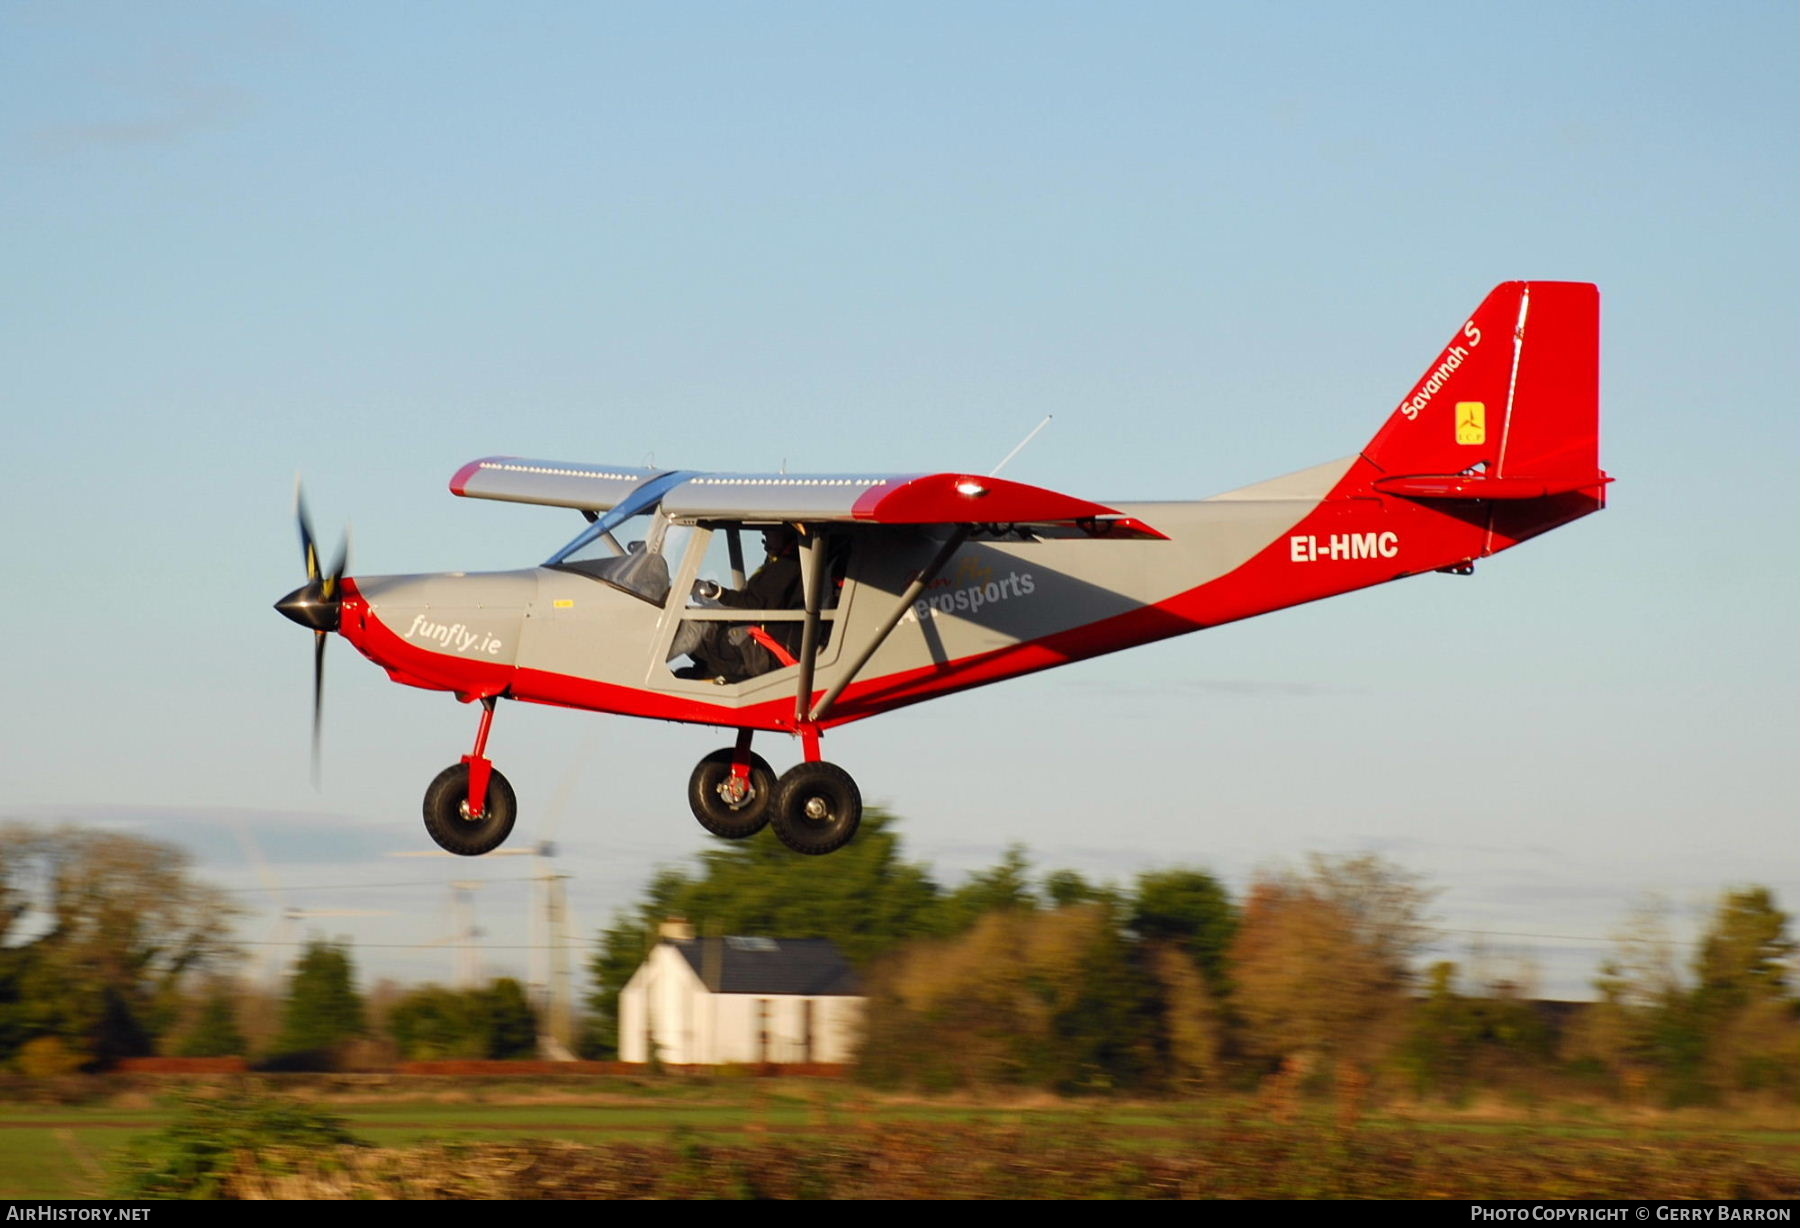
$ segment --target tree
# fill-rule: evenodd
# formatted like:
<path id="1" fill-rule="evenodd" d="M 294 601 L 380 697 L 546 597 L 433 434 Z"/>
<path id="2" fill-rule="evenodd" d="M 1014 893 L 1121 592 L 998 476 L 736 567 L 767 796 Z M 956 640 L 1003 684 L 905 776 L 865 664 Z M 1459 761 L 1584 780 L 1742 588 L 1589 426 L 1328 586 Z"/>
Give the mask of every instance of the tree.
<path id="1" fill-rule="evenodd" d="M 1709 1089 L 1726 1092 L 1779 1089 L 1791 1096 L 1795 1093 L 1794 1072 L 1800 1068 L 1800 1013 L 1790 986 L 1796 945 L 1788 936 L 1789 917 L 1776 906 L 1772 893 L 1766 887 L 1748 887 L 1724 893 L 1696 952 L 1690 1009 L 1693 1023 L 1705 1039 L 1705 1078 Z"/>
<path id="2" fill-rule="evenodd" d="M 865 1042 L 859 1064 L 865 1077 L 876 1083 L 911 1083 L 933 1088 L 1021 1085 L 1072 1091 L 1104 1086 L 1140 1087 L 1155 1078 L 1155 988 L 1122 940 L 1116 918 L 1105 905 L 1087 904 L 1043 912 L 1014 907 L 991 910 L 965 932 L 947 939 L 914 942 L 880 963 L 870 976 Z"/>
<path id="3" fill-rule="evenodd" d="M 1363 1064 L 1384 1053 L 1398 1038 L 1412 983 L 1411 961 L 1424 939 L 1423 911 L 1429 895 L 1410 874 L 1374 856 L 1335 859 L 1314 856 L 1305 875 L 1288 872 L 1265 874 L 1253 884 L 1231 952 L 1235 1007 L 1244 1018 L 1246 1047 L 1272 1061 L 1282 1060 L 1301 1070 L 1322 1059 Z"/>
<path id="4" fill-rule="evenodd" d="M 1006 849 L 999 863 L 987 870 L 973 873 L 957 888 L 945 895 L 936 911 L 934 931 L 943 934 L 954 934 L 967 929 L 991 912 L 1007 910 L 1031 910 L 1037 907 L 1038 901 L 1030 883 L 1030 861 L 1024 845 L 1012 844 Z"/>
<path id="5" fill-rule="evenodd" d="M 341 1058 L 344 1045 L 365 1033 L 363 1004 L 354 987 L 354 973 L 348 947 L 314 939 L 305 946 L 289 984 L 281 1032 L 276 1043 L 277 1058 L 284 1064 L 303 1067 L 334 1066 Z"/>
<path id="6" fill-rule="evenodd" d="M 1401 1064 L 1412 1076 L 1416 1093 L 1459 1098 L 1474 1084 L 1493 1086 L 1514 1080 L 1542 1067 L 1550 1055 L 1550 1031 L 1514 980 L 1494 979 L 1473 997 L 1457 992 L 1457 964 L 1442 960 L 1428 971 L 1426 996 L 1415 1005 L 1400 1056 Z"/>
<path id="7" fill-rule="evenodd" d="M 402 1058 L 409 1060 L 463 1059 L 485 1057 L 484 1031 L 475 1015 L 475 1004 L 470 995 L 428 984 L 404 996 L 390 1011 L 387 1018 L 387 1028 Z"/>
<path id="8" fill-rule="evenodd" d="M 1759 999 L 1780 999 L 1790 997 L 1790 981 L 1796 946 L 1786 933 L 1790 918 L 1775 905 L 1772 893 L 1765 887 L 1749 887 L 1725 892 L 1702 939 L 1695 960 L 1696 993 L 1705 999 L 1708 1010 L 1727 1011 Z"/>
<path id="9" fill-rule="evenodd" d="M 1163 1064 L 1174 1087 L 1189 1089 L 1216 1089 L 1224 1083 L 1229 1025 L 1225 1011 L 1213 993 L 1207 977 L 1184 948 L 1169 942 L 1152 942 L 1141 947 L 1145 963 L 1161 994 Z"/>
<path id="10" fill-rule="evenodd" d="M 1179 868 L 1141 873 L 1131 904 L 1129 927 L 1143 942 L 1176 945 L 1204 973 L 1211 996 L 1222 1000 L 1228 992 L 1227 958 L 1239 924 L 1238 913 L 1221 883 L 1211 874 L 1198 869 Z"/>
<path id="11" fill-rule="evenodd" d="M 1091 884 L 1078 872 L 1065 869 L 1051 872 L 1044 877 L 1043 897 L 1048 907 L 1059 908 L 1088 903 L 1101 903 L 1116 908 L 1120 903 L 1119 893 L 1112 884 L 1100 885 Z"/>
<path id="12" fill-rule="evenodd" d="M 1415 1092 L 1421 1095 L 1454 1093 L 1462 1090 L 1472 1059 L 1473 1045 L 1466 1026 L 1464 1001 L 1456 992 L 1457 964 L 1440 960 L 1428 970 L 1426 995 L 1414 1013 L 1411 1026 L 1400 1055 L 1401 1066 L 1411 1075 Z"/>
<path id="13" fill-rule="evenodd" d="M 1599 1067 L 1621 1091 L 1649 1088 L 1654 1081 L 1661 1096 L 1674 1104 L 1701 1097 L 1701 1037 L 1693 1026 L 1687 987 L 1683 984 L 1667 922 L 1667 906 L 1654 898 L 1635 906 L 1615 936 L 1613 953 L 1603 961 L 1593 984 L 1599 999 L 1584 1012 L 1568 1041 L 1568 1055 L 1578 1063 Z"/>
<path id="14" fill-rule="evenodd" d="M 652 924 L 671 916 L 685 916 L 707 934 L 757 934 L 783 937 L 832 939 L 852 962 L 860 964 L 907 938 L 926 933 L 938 889 L 923 867 L 903 861 L 892 816 L 877 809 L 865 812 L 857 840 L 827 859 L 792 854 L 768 830 L 752 838 L 710 848 L 700 856 L 702 874 L 694 879 L 678 873 L 659 875 L 640 913 Z"/>
<path id="15" fill-rule="evenodd" d="M 473 1059 L 517 1059 L 535 1056 L 537 1045 L 537 1023 L 521 985 L 513 978 L 499 978 L 486 987 L 458 991 L 429 984 L 404 995 L 387 1014 L 386 1027 L 402 1057 L 411 1060 Z"/>
<path id="16" fill-rule="evenodd" d="M 0 1059 L 36 1037 L 55 1037 L 92 1060 L 104 1061 L 152 1051 L 155 1037 L 173 1024 L 177 987 L 186 976 L 224 967 L 235 955 L 227 937 L 233 910 L 218 892 L 190 877 L 187 854 L 172 846 L 122 833 L 70 826 L 47 829 L 19 823 L 0 824 Z"/>
<path id="17" fill-rule="evenodd" d="M 197 1005 L 191 1025 L 180 1038 L 175 1048 L 176 1056 L 195 1057 L 241 1056 L 247 1052 L 247 1043 L 238 1025 L 235 994 L 231 985 L 220 977 L 208 982 Z"/>
<path id="18" fill-rule="evenodd" d="M 1791 988 L 1795 945 L 1788 935 L 1788 920 L 1766 887 L 1751 886 L 1724 892 L 1694 952 L 1691 982 L 1682 978 L 1661 905 L 1637 908 L 1594 984 L 1600 996 L 1571 1038 L 1570 1057 L 1602 1068 L 1625 1089 L 1648 1089 L 1669 1105 L 1704 1102 L 1738 1092 L 1773 1092 L 1792 1098 L 1797 1092 L 1792 1072 L 1800 1066 L 1800 1007 Z"/>
<path id="19" fill-rule="evenodd" d="M 485 1056 L 491 1059 L 506 1060 L 529 1058 L 536 1055 L 538 1030 L 537 1021 L 520 983 L 514 978 L 498 978 L 483 992 L 484 1040 Z"/>

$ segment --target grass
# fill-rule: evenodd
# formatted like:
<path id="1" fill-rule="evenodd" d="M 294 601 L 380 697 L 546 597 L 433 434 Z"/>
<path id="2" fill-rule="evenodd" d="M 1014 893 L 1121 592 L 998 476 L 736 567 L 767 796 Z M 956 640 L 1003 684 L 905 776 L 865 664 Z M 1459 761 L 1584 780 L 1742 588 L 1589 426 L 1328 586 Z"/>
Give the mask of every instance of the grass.
<path id="1" fill-rule="evenodd" d="M 1290 1187 L 1264 1191 L 1269 1196 L 1293 1196 L 1344 1188 L 1331 1158 L 1347 1145 L 1381 1155 L 1424 1147 L 1463 1157 L 1456 1163 L 1510 1165 L 1505 1156 L 1577 1147 L 1602 1169 L 1630 1148 L 1671 1154 L 1670 1171 L 1681 1154 L 1704 1152 L 1723 1164 L 1771 1165 L 1800 1172 L 1800 1115 L 1792 1111 L 1648 1113 L 1583 1102 L 1481 1103 L 1460 1110 L 1412 1104 L 1370 1114 L 1349 1136 L 1333 1127 L 1330 1105 L 1312 1106 L 1294 1126 L 1273 1126 L 1252 1100 L 1068 1101 L 1045 1096 L 928 1098 L 879 1096 L 850 1085 L 819 1080 L 559 1080 L 554 1084 L 387 1079 L 378 1083 L 298 1079 L 277 1084 L 340 1117 L 352 1133 L 381 1148 L 412 1148 L 440 1142 L 519 1145 L 525 1140 L 563 1140 L 587 1147 L 661 1149 L 699 1144 L 726 1149 L 802 1148 L 807 1140 L 834 1139 L 851 1146 L 893 1135 L 921 1140 L 1024 1138 L 1114 1156 L 1177 1159 L 1211 1147 L 1227 1158 L 1267 1148 L 1275 1159 L 1319 1153 L 1313 1167 L 1285 1168 Z M 167 1128 L 181 1110 L 174 1100 L 136 1086 L 78 1105 L 0 1103 L 0 1199 L 96 1197 L 129 1143 Z M 1393 1189 L 1404 1190 L 1405 1174 L 1395 1170 Z"/>
<path id="2" fill-rule="evenodd" d="M 94 1194 L 105 1187 L 106 1175 L 134 1134 L 122 1130 L 48 1128 L 38 1131 L 11 1128 L 0 1132 L 0 1200 L 17 1200 L 78 1197 Z"/>

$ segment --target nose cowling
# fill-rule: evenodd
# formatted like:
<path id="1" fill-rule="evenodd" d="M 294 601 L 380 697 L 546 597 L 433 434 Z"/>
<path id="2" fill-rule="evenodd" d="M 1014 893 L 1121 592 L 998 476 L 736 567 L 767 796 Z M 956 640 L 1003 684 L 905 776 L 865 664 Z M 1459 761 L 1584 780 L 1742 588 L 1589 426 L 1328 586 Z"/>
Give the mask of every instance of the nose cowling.
<path id="1" fill-rule="evenodd" d="M 288 594 L 274 604 L 274 608 L 292 621 L 315 632 L 330 632 L 338 629 L 341 616 L 341 589 L 327 596 L 325 584 L 319 580 L 313 580 Z"/>

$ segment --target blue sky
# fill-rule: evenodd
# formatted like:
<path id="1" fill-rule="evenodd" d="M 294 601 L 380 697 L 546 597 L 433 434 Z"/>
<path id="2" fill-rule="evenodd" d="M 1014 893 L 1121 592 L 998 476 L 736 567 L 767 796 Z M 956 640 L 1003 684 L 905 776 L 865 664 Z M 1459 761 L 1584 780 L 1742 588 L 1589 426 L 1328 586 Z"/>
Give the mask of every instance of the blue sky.
<path id="1" fill-rule="evenodd" d="M 1056 418 L 1007 475 L 1099 499 L 1197 497 L 1354 452 L 1490 285 L 1513 277 L 1595 280 L 1605 296 L 1605 466 L 1618 477 L 1609 511 L 1484 565 L 1471 580 L 1426 577 L 908 710 L 832 734 L 827 752 L 902 816 L 909 850 L 951 880 L 1024 841 L 1041 864 L 1122 880 L 1149 866 L 1205 865 L 1240 887 L 1258 867 L 1320 853 L 1380 852 L 1434 882 L 1450 945 L 1536 959 L 1548 990 L 1580 993 L 1591 967 L 1599 943 L 1651 892 L 1688 924 L 1724 886 L 1757 881 L 1800 907 L 1794 756 L 1800 724 L 1795 625 L 1800 19 L 1791 3 L 1435 5 L 983 4 L 9 4 L 0 9 L 0 411 L 7 430 L 4 809 L 122 825 L 192 846 L 215 881 L 253 889 L 237 827 L 256 830 L 300 907 L 392 909 L 393 917 L 333 919 L 377 973 L 444 979 L 449 958 L 404 945 L 441 936 L 451 878 L 492 877 L 477 902 L 493 947 L 527 944 L 522 864 L 386 859 L 425 846 L 417 802 L 429 778 L 468 748 L 473 711 L 391 683 L 339 642 L 329 663 L 325 785 L 307 778 L 309 643 L 267 607 L 300 579 L 288 499 L 301 470 L 322 530 L 353 520 L 359 572 L 505 568 L 538 561 L 579 526 L 568 513 L 453 500 L 444 485 L 461 462 L 491 452 L 719 469 L 989 468 L 1047 412 Z M 720 733 L 507 705 L 490 746 L 525 807 L 516 842 L 555 832 L 585 929 L 633 899 L 650 870 L 705 847 L 682 799 L 687 772 Z"/>

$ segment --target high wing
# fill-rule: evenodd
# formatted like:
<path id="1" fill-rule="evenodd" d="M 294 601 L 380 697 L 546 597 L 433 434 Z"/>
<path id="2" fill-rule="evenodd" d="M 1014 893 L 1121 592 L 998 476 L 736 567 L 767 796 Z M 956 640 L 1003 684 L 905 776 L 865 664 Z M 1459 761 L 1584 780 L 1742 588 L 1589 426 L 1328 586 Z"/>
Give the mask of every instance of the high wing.
<path id="1" fill-rule="evenodd" d="M 624 501 L 637 487 L 654 480 L 663 487 L 661 505 L 666 514 L 680 518 L 888 524 L 892 525 L 1074 522 L 1118 516 L 1114 510 L 1102 504 L 1025 484 L 988 476 L 959 473 L 903 474 L 730 474 L 597 465 L 491 456 L 462 466 L 449 485 L 455 495 L 604 512 Z"/>
<path id="2" fill-rule="evenodd" d="M 968 473 L 867 475 L 696 474 L 664 495 L 663 509 L 673 517 L 767 519 L 775 520 L 903 525 L 1073 521 L 1117 514 L 1105 505 L 1025 484 Z"/>
<path id="3" fill-rule="evenodd" d="M 460 468 L 450 481 L 450 491 L 459 496 L 499 500 L 600 512 L 608 511 L 646 481 L 668 474 L 670 470 L 638 467 L 583 464 L 509 457 L 488 457 L 472 461 Z"/>

